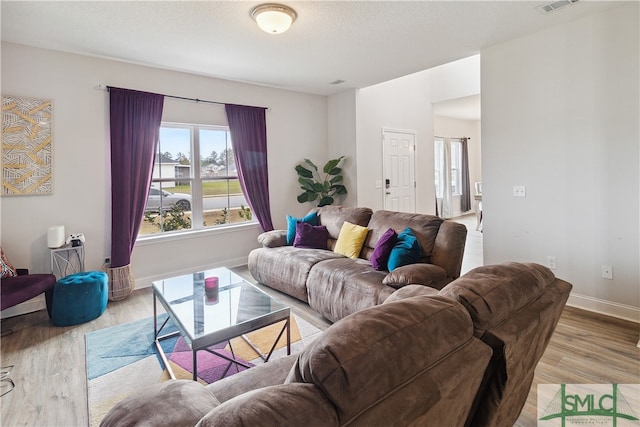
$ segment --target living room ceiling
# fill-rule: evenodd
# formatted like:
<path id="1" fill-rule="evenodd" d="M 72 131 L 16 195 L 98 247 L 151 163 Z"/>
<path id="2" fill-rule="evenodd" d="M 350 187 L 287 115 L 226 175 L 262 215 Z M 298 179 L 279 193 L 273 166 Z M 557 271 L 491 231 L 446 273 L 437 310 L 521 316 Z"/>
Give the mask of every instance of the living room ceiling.
<path id="1" fill-rule="evenodd" d="M 297 10 L 298 18 L 287 33 L 276 35 L 264 34 L 249 16 L 251 9 L 262 2 L 245 1 L 1 1 L 1 36 L 3 41 L 246 82 L 315 94 L 329 95 L 350 88 L 362 88 L 476 54 L 483 48 L 612 7 L 623 2 L 582 1 L 545 15 L 535 9 L 546 2 L 537 1 L 290 1 L 282 2 Z M 331 84 L 338 80 L 345 80 L 340 84 Z"/>

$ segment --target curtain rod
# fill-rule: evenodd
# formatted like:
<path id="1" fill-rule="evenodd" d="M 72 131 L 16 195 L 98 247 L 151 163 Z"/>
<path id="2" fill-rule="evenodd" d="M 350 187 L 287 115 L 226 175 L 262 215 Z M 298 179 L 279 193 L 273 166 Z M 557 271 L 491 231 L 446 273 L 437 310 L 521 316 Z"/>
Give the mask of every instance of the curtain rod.
<path id="1" fill-rule="evenodd" d="M 226 105 L 231 103 L 220 102 L 216 101 L 204 100 L 196 98 L 184 97 L 172 95 L 162 94 L 158 94 L 166 97 L 181 100 L 190 101 L 198 103 L 204 103 L 220 105 Z M 111 88 L 122 89 L 117 87 L 101 84 L 99 84 L 97 88 L 100 90 L 104 90 L 108 92 Z M 270 107 L 250 106 L 257 108 L 262 108 L 266 110 L 270 110 Z M 131 89 L 126 89 L 129 90 Z"/>
<path id="2" fill-rule="evenodd" d="M 471 140 L 471 138 L 469 137 L 445 137 L 434 135 L 434 138 L 438 138 L 445 139 L 443 138 L 456 139 L 461 139 L 466 138 L 467 140 Z"/>

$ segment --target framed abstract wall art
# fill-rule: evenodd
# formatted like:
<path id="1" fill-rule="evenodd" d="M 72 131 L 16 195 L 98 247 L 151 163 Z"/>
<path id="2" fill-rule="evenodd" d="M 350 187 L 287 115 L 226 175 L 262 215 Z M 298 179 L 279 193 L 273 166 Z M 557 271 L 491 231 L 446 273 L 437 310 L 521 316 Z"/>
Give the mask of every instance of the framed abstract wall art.
<path id="1" fill-rule="evenodd" d="M 52 178 L 52 101 L 48 100 L 2 95 L 2 184 L 0 192 L 1 196 L 16 195 L 37 195 L 52 194 L 53 187 Z"/>

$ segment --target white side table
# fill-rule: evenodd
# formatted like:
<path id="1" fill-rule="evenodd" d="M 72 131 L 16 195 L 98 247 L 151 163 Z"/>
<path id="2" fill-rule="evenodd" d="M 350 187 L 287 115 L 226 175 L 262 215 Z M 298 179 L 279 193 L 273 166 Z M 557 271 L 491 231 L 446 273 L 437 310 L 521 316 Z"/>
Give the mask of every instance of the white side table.
<path id="1" fill-rule="evenodd" d="M 84 271 L 84 262 L 85 256 L 84 245 L 76 246 L 75 247 L 67 246 L 56 249 L 51 249 L 51 272 L 55 275 L 58 280 L 68 275 Z"/>

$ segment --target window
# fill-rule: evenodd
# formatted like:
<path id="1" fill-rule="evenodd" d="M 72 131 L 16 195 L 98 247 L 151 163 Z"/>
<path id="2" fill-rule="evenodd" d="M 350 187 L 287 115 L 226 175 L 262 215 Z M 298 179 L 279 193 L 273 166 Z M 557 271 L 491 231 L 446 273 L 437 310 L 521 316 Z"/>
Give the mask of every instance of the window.
<path id="1" fill-rule="evenodd" d="M 444 148 L 446 143 L 450 144 L 451 196 L 460 196 L 462 191 L 461 184 L 462 144 L 460 139 L 435 138 L 434 143 L 434 162 L 435 178 L 436 198 L 442 198 L 445 186 L 445 180 L 446 178 L 444 170 L 445 158 Z"/>
<path id="2" fill-rule="evenodd" d="M 182 124 L 162 123 L 156 152 L 150 191 L 139 236 L 144 236 L 162 233 L 218 227 L 232 223 L 253 222 L 252 214 L 240 187 L 228 127 Z"/>

